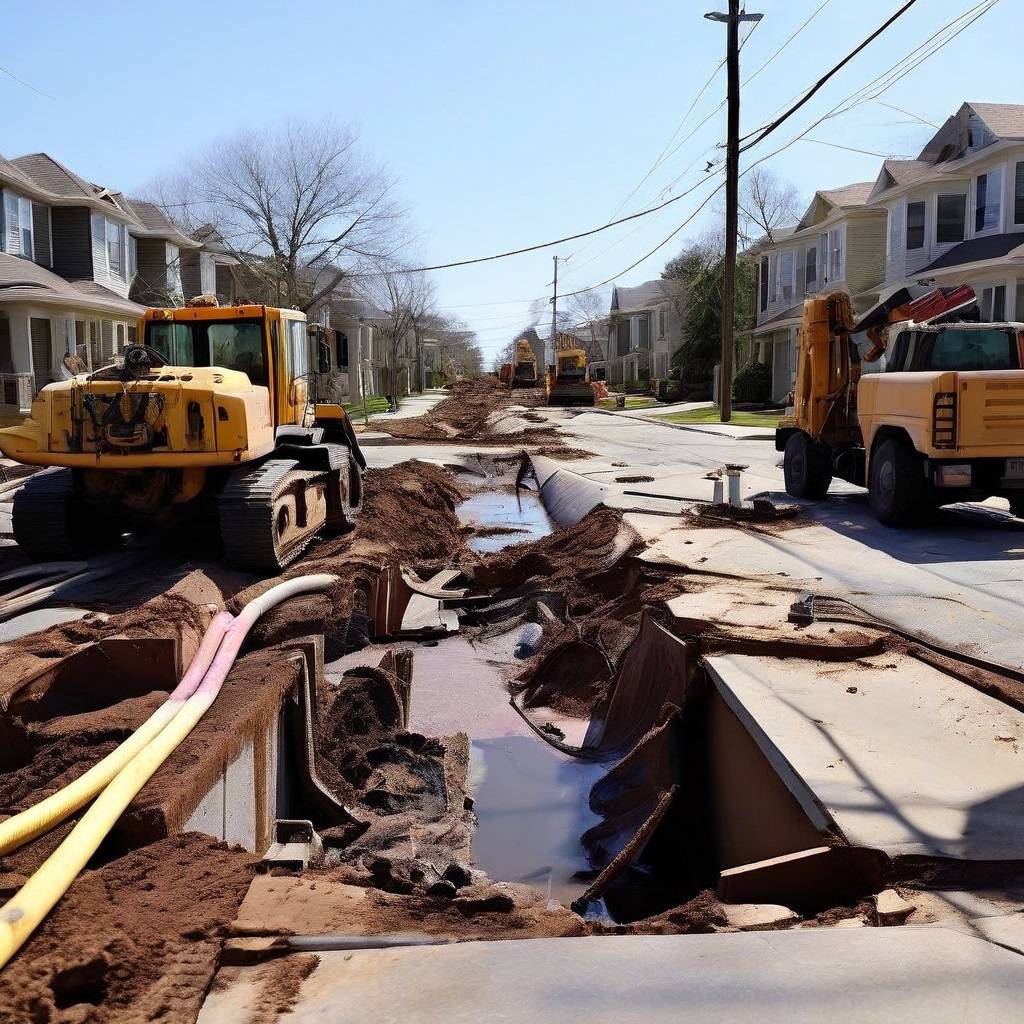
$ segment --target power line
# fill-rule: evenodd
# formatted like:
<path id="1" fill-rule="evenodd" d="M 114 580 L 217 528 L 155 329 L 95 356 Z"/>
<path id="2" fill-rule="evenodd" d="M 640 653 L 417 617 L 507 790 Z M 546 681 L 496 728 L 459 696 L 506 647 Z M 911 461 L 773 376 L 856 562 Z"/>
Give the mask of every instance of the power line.
<path id="1" fill-rule="evenodd" d="M 908 0 L 898 10 L 854 49 L 814 83 L 801 98 L 778 117 L 766 126 L 746 135 L 743 139 L 749 139 L 756 134 L 757 138 L 741 147 L 740 152 L 745 151 L 771 134 L 803 106 L 835 75 L 913 6 L 918 0 Z"/>
<path id="2" fill-rule="evenodd" d="M 741 84 L 745 86 L 755 78 L 778 57 L 781 53 L 810 23 L 817 15 L 832 0 L 823 0 L 819 5 L 778 48 L 766 61 L 746 78 Z"/>
<path id="3" fill-rule="evenodd" d="M 885 153 L 852 147 L 823 140 L 804 136 L 800 141 L 809 142 L 842 150 L 884 159 L 910 159 L 910 157 Z"/>
<path id="4" fill-rule="evenodd" d="M 879 105 L 884 106 L 890 109 L 904 114 L 910 117 L 916 122 L 938 129 L 939 125 L 923 117 L 894 104 L 879 100 Z"/>
<path id="5" fill-rule="evenodd" d="M 16 82 L 44 97 L 57 102 L 55 97 L 30 83 L 20 78 L 5 67 L 0 66 L 0 72 L 7 76 Z"/>

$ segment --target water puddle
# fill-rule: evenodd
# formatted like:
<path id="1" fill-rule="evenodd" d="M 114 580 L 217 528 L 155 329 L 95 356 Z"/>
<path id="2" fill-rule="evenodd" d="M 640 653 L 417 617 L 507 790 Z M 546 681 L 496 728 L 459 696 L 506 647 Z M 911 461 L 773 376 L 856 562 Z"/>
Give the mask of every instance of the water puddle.
<path id="1" fill-rule="evenodd" d="M 552 532 L 553 527 L 540 496 L 536 491 L 521 488 L 517 493 L 485 492 L 474 496 L 458 506 L 456 512 L 462 522 L 481 530 L 469 543 L 470 548 L 479 553 L 495 552 L 513 544 L 536 540 Z"/>

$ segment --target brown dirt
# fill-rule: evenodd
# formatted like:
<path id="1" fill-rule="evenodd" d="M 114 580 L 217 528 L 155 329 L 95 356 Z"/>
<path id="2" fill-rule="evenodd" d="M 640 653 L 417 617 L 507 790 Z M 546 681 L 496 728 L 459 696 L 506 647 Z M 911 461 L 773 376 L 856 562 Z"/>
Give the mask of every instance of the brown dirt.
<path id="1" fill-rule="evenodd" d="M 259 987 L 257 1001 L 248 1018 L 248 1024 L 273 1024 L 296 1005 L 302 984 L 315 970 L 321 959 L 313 954 L 296 954 L 257 967 L 254 981 Z"/>
<path id="2" fill-rule="evenodd" d="M 157 1020 L 170 1024 L 190 1024 L 195 1020 L 218 960 L 225 923 L 232 920 L 253 876 L 253 858 L 246 853 L 192 832 L 166 839 L 80 876 L 49 917 L 0 976 L 0 1021 L 117 1024 Z"/>
<path id="3" fill-rule="evenodd" d="M 471 442 L 478 444 L 517 445 L 526 444 L 560 446 L 562 437 L 554 427 L 544 426 L 525 428 L 504 433 L 496 430 L 488 420 L 491 415 L 514 406 L 538 406 L 544 404 L 544 389 L 527 389 L 512 391 L 491 376 L 457 381 L 451 388 L 451 395 L 423 416 L 389 421 L 379 419 L 374 421 L 373 426 L 394 436 L 410 440 L 452 444 Z M 528 421 L 540 419 L 535 414 Z"/>

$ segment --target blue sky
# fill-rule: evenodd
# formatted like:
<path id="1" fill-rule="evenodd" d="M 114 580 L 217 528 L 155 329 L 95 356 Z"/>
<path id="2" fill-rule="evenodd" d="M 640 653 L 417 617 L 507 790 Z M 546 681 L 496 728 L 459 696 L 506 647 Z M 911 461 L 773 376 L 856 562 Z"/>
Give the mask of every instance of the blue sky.
<path id="1" fill-rule="evenodd" d="M 130 193 L 234 128 L 287 118 L 329 115 L 356 125 L 368 150 L 394 172 L 420 238 L 419 255 L 434 264 L 527 245 L 606 222 L 662 152 L 683 114 L 724 53 L 724 27 L 702 19 L 716 0 L 464 2 L 460 0 L 366 3 L 295 0 L 288 4 L 222 0 L 89 4 L 50 0 L 41 19 L 39 3 L 6 0 L 4 68 L 55 97 L 49 99 L 0 74 L 0 150 L 6 157 L 44 150 L 90 179 Z M 815 139 L 893 155 L 915 155 L 933 130 L 913 118 L 940 122 L 964 101 L 1024 102 L 1020 61 L 1024 0 L 1005 0 L 881 98 L 913 113 L 914 118 L 870 101 L 810 132 Z M 804 31 L 744 90 L 743 125 L 749 131 L 786 103 L 897 8 L 898 0 L 829 0 Z M 475 328 L 488 357 L 524 322 L 531 298 L 550 294 L 552 249 L 435 276 L 441 303 Z M 771 140 L 773 150 L 972 5 L 970 0 L 918 0 L 917 6 L 849 66 Z M 694 210 L 706 188 L 643 220 L 556 250 L 572 260 L 559 272 L 566 287 L 585 287 L 618 273 L 653 247 Z M 768 163 L 808 198 L 818 189 L 875 178 L 881 159 L 801 141 Z M 725 129 L 721 111 L 654 172 L 621 212 L 641 209 L 678 176 L 677 191 L 695 182 Z M 742 52 L 744 76 L 757 68 L 822 1 L 753 4 L 766 17 Z M 657 254 L 618 280 L 630 285 L 658 276 L 665 261 L 715 217 L 709 207 Z M 724 72 L 719 72 L 676 141 L 719 105 L 725 90 Z"/>

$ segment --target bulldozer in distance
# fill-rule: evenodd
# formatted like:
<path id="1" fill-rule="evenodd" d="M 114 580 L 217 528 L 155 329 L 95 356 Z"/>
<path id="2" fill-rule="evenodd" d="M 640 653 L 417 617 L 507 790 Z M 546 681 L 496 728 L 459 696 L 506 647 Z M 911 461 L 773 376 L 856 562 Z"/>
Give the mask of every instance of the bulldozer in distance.
<path id="1" fill-rule="evenodd" d="M 21 463 L 54 468 L 31 476 L 14 498 L 13 525 L 15 540 L 30 556 L 42 560 L 71 558 L 102 545 L 115 543 L 124 531 L 151 522 L 164 522 L 180 511 L 200 505 L 216 512 L 226 562 L 242 569 L 275 573 L 299 556 L 319 532 L 349 529 L 360 505 L 365 461 L 348 417 L 341 405 L 316 402 L 315 382 L 330 354 L 311 341 L 303 312 L 256 305 L 221 307 L 211 297 L 200 297 L 185 308 L 147 310 L 139 325 L 139 342 L 127 347 L 118 363 L 45 386 L 37 393 L 27 422 L 0 430 L 0 451 Z"/>

